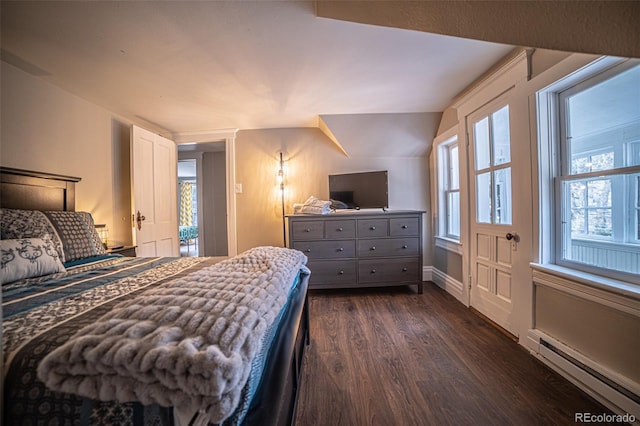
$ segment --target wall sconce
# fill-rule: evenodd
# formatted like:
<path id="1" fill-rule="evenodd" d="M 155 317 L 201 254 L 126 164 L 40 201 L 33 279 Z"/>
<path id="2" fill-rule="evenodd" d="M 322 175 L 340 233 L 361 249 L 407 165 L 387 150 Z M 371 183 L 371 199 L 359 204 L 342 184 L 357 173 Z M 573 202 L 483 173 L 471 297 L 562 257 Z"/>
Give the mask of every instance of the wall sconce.
<path id="1" fill-rule="evenodd" d="M 285 183 L 284 164 L 283 153 L 279 151 L 279 167 L 278 171 L 277 180 L 279 184 L 280 190 L 282 215 L 283 237 L 283 246 L 286 247 L 286 237 L 285 214 Z"/>
<path id="2" fill-rule="evenodd" d="M 106 224 L 94 224 L 95 228 L 105 248 L 107 248 L 108 239 L 109 235 L 109 230 Z"/>

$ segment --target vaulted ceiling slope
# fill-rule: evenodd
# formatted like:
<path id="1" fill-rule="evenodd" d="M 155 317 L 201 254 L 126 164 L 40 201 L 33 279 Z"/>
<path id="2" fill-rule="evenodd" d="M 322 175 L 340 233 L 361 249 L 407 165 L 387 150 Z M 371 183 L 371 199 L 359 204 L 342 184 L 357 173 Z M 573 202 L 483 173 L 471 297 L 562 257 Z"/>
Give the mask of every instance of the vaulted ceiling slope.
<path id="1" fill-rule="evenodd" d="M 175 134 L 233 128 L 246 129 L 309 127 L 319 126 L 318 117 L 322 115 L 441 112 L 461 90 L 512 50 L 513 46 L 317 17 L 312 1 L 204 1 L 114 2 L 2 1 L 1 6 L 3 60 L 85 99 L 138 122 L 143 121 Z"/>
<path id="2" fill-rule="evenodd" d="M 333 0 L 316 0 L 316 11 L 318 16 L 348 21 L 400 28 L 515 45 L 564 51 L 640 58 L 640 27 L 637 22 L 640 15 L 640 1 L 591 0 L 587 1 L 493 0 L 489 1 L 467 0 L 446 1 L 402 0 L 351 0 L 347 1 Z"/>

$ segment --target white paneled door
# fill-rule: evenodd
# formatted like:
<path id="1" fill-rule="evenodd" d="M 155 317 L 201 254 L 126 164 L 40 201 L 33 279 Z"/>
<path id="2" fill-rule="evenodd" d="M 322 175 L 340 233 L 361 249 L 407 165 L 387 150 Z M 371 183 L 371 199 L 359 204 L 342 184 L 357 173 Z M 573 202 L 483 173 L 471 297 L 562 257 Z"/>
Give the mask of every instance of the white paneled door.
<path id="1" fill-rule="evenodd" d="M 514 181 L 518 179 L 514 166 L 510 133 L 509 106 L 505 100 L 498 100 L 482 108 L 466 118 L 469 134 L 469 162 L 470 214 L 470 302 L 471 306 L 509 332 L 517 335 L 517 329 L 513 321 L 515 286 L 514 276 L 519 237 L 517 233 L 519 207 L 516 204 L 523 194 L 514 194 Z"/>
<path id="2" fill-rule="evenodd" d="M 179 250 L 177 208 L 177 150 L 174 142 L 163 137 L 133 125 L 131 133 L 131 169 L 133 220 L 134 230 L 134 243 L 137 247 L 137 255 L 142 257 L 165 256 L 179 256 Z"/>

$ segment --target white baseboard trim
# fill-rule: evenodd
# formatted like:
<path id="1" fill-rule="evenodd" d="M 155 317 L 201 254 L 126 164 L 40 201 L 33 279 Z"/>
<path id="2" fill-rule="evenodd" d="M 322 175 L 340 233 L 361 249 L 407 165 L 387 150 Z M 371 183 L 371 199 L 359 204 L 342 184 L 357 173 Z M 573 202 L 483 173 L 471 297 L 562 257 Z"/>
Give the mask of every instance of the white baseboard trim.
<path id="1" fill-rule="evenodd" d="M 538 359 L 582 390 L 619 415 L 632 415 L 633 424 L 640 424 L 640 405 L 620 391 L 586 370 L 591 370 L 613 384 L 629 390 L 634 393 L 638 393 L 638 384 L 613 373 L 581 354 L 570 348 L 539 330 L 533 329 L 528 332 L 525 344 Z M 581 367 L 550 348 L 541 343 L 542 339 L 549 344 L 568 355 L 587 367 L 587 369 Z"/>
<path id="2" fill-rule="evenodd" d="M 433 281 L 433 266 L 423 266 L 422 276 L 422 280 L 425 281 Z"/>
<path id="3" fill-rule="evenodd" d="M 432 281 L 441 288 L 448 292 L 450 294 L 463 303 L 463 283 L 449 276 L 435 267 L 431 267 Z"/>

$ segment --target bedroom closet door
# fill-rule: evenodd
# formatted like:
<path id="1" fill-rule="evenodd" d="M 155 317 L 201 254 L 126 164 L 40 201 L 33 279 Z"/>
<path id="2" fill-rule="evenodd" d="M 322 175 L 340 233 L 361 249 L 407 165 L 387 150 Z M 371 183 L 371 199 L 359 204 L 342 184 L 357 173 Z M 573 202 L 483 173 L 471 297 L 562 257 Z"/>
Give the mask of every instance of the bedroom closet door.
<path id="1" fill-rule="evenodd" d="M 166 256 L 179 257 L 179 247 L 177 209 L 177 150 L 175 142 L 133 125 L 131 136 L 131 164 L 133 231 L 134 243 L 137 247 L 137 255 L 143 257 Z"/>

